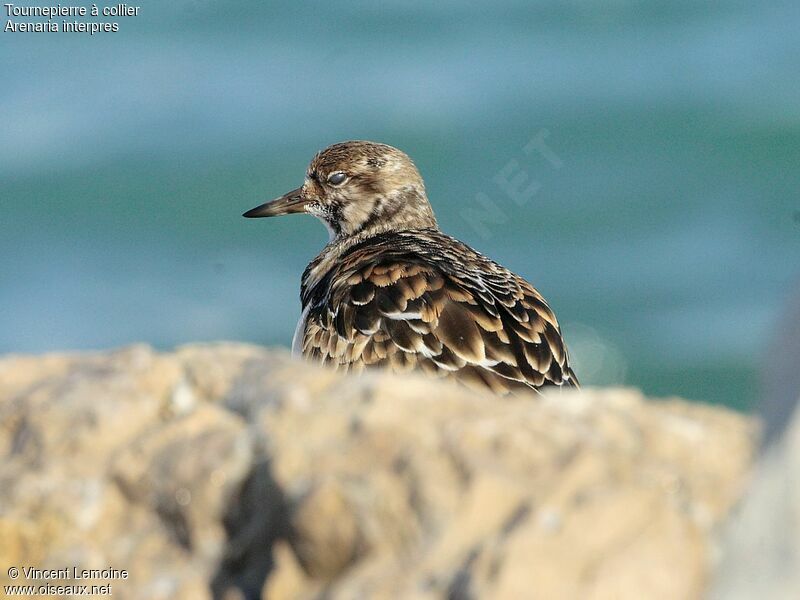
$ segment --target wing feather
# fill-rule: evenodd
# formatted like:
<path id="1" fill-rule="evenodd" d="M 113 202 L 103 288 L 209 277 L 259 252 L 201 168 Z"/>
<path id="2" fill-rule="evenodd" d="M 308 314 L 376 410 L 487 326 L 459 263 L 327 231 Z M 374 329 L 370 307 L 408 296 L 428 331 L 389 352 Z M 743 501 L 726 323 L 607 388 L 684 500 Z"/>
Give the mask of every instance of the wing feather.
<path id="1" fill-rule="evenodd" d="M 309 311 L 302 340 L 303 354 L 317 361 L 358 372 L 364 368 L 383 367 L 400 373 L 417 369 L 438 377 L 450 377 L 504 394 L 520 389 L 535 389 L 545 385 L 578 385 L 568 362 L 568 355 L 554 314 L 542 297 L 529 283 L 463 245 L 463 249 L 473 261 L 462 264 L 428 246 L 412 247 L 398 243 L 376 247 L 366 246 L 351 252 L 337 266 L 322 302 Z"/>

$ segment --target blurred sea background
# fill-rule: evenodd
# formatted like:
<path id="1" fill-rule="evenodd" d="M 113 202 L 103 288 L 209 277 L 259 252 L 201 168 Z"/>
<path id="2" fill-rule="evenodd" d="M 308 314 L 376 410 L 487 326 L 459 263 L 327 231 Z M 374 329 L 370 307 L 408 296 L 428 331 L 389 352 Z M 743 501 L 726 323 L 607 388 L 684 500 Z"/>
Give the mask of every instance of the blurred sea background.
<path id="1" fill-rule="evenodd" d="M 633 384 L 656 396 L 678 395 L 743 408 L 752 406 L 776 320 L 800 280 L 800 11 L 797 0 L 770 2 L 611 1 L 399 2 L 176 2 L 139 2 L 139 17 L 117 18 L 119 33 L 0 33 L 3 68 L 0 93 L 0 353 L 104 348 L 144 341 L 165 349 L 189 341 L 229 339 L 288 347 L 298 314 L 301 270 L 328 240 L 324 228 L 310 215 L 248 222 L 240 213 L 300 184 L 308 161 L 318 149 L 344 139 L 373 139 L 400 147 L 416 159 L 442 228 L 527 278 L 543 292 L 559 316 L 584 384 Z M 497 182 L 505 176 L 531 193 L 514 199 Z M 551 154 L 523 150 L 534 139 L 544 140 Z"/>

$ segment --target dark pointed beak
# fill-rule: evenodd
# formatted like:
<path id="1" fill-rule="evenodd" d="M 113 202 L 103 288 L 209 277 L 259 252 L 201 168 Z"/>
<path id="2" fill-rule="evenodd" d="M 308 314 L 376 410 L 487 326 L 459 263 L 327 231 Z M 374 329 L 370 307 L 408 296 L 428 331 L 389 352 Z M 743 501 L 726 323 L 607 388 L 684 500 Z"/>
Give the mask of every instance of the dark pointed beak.
<path id="1" fill-rule="evenodd" d="M 297 188 L 276 199 L 256 207 L 244 213 L 243 216 L 248 218 L 269 217 L 304 212 L 307 201 L 302 192 L 302 188 Z"/>

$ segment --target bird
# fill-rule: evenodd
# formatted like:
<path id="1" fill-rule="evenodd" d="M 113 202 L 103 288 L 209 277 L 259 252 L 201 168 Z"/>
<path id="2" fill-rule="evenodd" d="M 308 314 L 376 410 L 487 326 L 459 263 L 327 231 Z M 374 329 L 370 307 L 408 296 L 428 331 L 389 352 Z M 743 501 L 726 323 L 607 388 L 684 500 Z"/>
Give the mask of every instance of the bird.
<path id="1" fill-rule="evenodd" d="M 255 218 L 304 213 L 318 217 L 328 230 L 330 241 L 305 269 L 301 282 L 302 313 L 292 341 L 292 353 L 344 372 L 359 373 L 367 369 L 382 368 L 398 373 L 419 372 L 438 378 L 454 379 L 472 388 L 487 389 L 500 396 L 550 387 L 579 387 L 556 316 L 540 293 L 523 278 L 440 230 L 419 171 L 408 154 L 387 144 L 360 140 L 336 143 L 318 152 L 311 160 L 301 187 L 243 213 L 244 217 Z"/>

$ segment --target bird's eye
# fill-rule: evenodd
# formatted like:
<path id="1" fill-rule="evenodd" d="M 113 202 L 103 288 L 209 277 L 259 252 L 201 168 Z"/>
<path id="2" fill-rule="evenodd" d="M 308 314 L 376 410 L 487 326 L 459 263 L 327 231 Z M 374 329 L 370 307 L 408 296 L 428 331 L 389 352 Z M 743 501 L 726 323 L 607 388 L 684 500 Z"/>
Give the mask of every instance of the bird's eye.
<path id="1" fill-rule="evenodd" d="M 347 179 L 347 175 L 342 172 L 335 172 L 331 174 L 327 178 L 328 183 L 335 186 L 340 185 Z"/>

